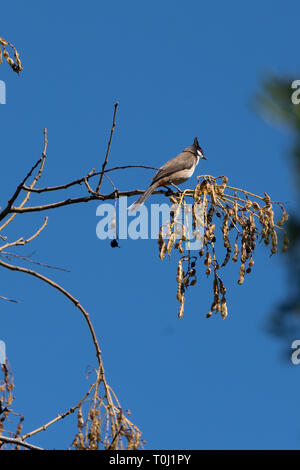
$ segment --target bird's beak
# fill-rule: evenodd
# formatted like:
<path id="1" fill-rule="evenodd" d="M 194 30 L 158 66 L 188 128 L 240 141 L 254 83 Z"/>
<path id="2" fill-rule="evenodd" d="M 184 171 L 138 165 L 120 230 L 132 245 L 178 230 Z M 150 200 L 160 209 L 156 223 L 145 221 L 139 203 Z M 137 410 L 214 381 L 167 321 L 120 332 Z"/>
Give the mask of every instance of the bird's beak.
<path id="1" fill-rule="evenodd" d="M 200 159 L 204 159 L 207 160 L 207 159 L 204 155 L 202 151 L 198 149 L 197 152 L 198 155 Z"/>

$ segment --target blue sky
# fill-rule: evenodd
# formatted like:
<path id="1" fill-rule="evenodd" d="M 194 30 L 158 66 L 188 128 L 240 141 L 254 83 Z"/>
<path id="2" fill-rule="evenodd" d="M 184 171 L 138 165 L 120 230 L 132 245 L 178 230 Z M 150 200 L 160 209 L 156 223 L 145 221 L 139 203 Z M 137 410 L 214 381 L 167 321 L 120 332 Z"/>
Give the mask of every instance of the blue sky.
<path id="1" fill-rule="evenodd" d="M 40 185 L 55 185 L 74 179 L 101 165 L 105 154 L 115 100 L 120 102 L 109 165 L 143 164 L 157 167 L 189 145 L 197 134 L 208 160 L 202 163 L 197 173 L 226 174 L 232 184 L 259 194 L 267 191 L 273 199 L 287 202 L 288 209 L 293 208 L 292 167 L 289 158 L 291 136 L 264 121 L 253 109 L 253 101 L 263 78 L 274 73 L 299 78 L 298 39 L 300 7 L 297 1 L 238 2 L 168 1 L 61 2 L 16 1 L 3 7 L 1 36 L 13 42 L 21 54 L 24 70 L 19 78 L 4 64 L 0 69 L 0 77 L 7 85 L 7 104 L 0 106 L 1 130 L 1 207 L 41 153 L 43 128 L 47 126 L 49 142 L 47 167 Z M 299 406 L 299 368 L 282 360 L 282 347 L 289 348 L 265 332 L 264 325 L 269 315 L 288 290 L 281 256 L 271 258 L 262 246 L 257 249 L 255 268 L 243 286 L 237 286 L 237 266 L 228 266 L 225 278 L 228 288 L 229 317 L 224 321 L 219 317 L 205 318 L 211 302 L 211 285 L 202 277 L 200 284 L 189 292 L 183 320 L 177 319 L 176 280 L 176 260 L 158 260 L 157 244 L 154 240 L 121 241 L 121 249 L 111 249 L 109 243 L 96 238 L 96 201 L 85 205 L 65 208 L 49 213 L 48 228 L 22 254 L 35 253 L 35 258 L 42 262 L 70 269 L 71 273 L 40 270 L 70 290 L 90 312 L 101 345 L 106 374 L 124 409 L 130 409 L 132 420 L 141 428 L 148 449 L 284 449 L 300 447 Z M 0 295 L 17 298 L 21 304 L 1 303 L 0 339 L 5 341 L 9 359 L 15 375 L 16 395 L 15 408 L 25 414 L 24 431 L 30 431 L 76 403 L 88 387 L 86 368 L 97 365 L 86 325 L 75 308 L 56 292 L 36 279 L 2 270 Z M 76 423 L 72 417 L 32 439 L 32 443 L 49 448 L 66 448 L 72 441 Z M 152 172 L 136 169 L 113 175 L 119 190 L 146 188 Z M 28 235 L 41 223 L 44 214 L 21 215 L 8 236 Z"/>

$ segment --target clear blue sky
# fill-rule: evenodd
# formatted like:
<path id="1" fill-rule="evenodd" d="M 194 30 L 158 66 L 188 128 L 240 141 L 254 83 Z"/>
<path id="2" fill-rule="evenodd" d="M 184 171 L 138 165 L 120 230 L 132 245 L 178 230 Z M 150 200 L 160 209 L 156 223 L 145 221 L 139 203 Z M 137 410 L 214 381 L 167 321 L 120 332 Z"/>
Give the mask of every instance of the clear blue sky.
<path id="1" fill-rule="evenodd" d="M 289 160 L 290 136 L 261 119 L 253 109 L 252 102 L 266 74 L 287 74 L 299 80 L 299 2 L 267 1 L 263 2 L 135 1 L 39 2 L 30 0 L 7 3 L 2 8 L 1 36 L 13 42 L 21 54 L 24 70 L 19 78 L 4 64 L 0 69 L 0 79 L 7 83 L 7 105 L 0 105 L 1 127 L 1 206 L 41 153 L 43 128 L 47 126 L 49 141 L 47 169 L 40 185 L 59 184 L 80 176 L 103 162 L 110 128 L 114 101 L 121 102 L 109 165 L 141 164 L 159 166 L 192 142 L 196 134 L 208 158 L 198 171 L 215 175 L 226 174 L 234 186 L 247 188 L 256 193 L 268 192 L 276 200 L 289 201 L 288 208 L 293 207 L 292 168 Z M 109 243 L 96 239 L 96 203 L 60 209 L 49 213 L 48 229 L 21 254 L 34 253 L 39 261 L 68 268 L 72 273 L 41 271 L 69 289 L 90 312 L 101 344 L 106 374 L 124 409 L 131 409 L 132 419 L 142 430 L 149 449 L 220 449 L 300 448 L 299 404 L 299 368 L 282 360 L 282 344 L 264 331 L 267 316 L 286 293 L 287 285 L 282 258 L 269 256 L 263 248 L 257 250 L 255 269 L 242 287 L 237 285 L 237 266 L 229 267 L 226 279 L 229 290 L 229 316 L 224 322 L 220 317 L 204 318 L 211 302 L 211 285 L 204 279 L 189 292 L 183 320 L 177 319 L 176 282 L 176 260 L 158 260 L 156 241 L 121 241 L 121 249 L 111 249 Z M 17 398 L 15 408 L 25 414 L 24 431 L 30 431 L 76 403 L 88 387 L 86 368 L 97 365 L 86 325 L 77 310 L 60 295 L 33 278 L 2 270 L 0 295 L 17 298 L 21 304 L 1 303 L 0 339 L 5 341 L 8 356 L 14 372 Z M 49 448 L 65 448 L 71 443 L 76 423 L 71 416 L 45 433 L 32 438 L 31 442 Z M 119 189 L 145 188 L 152 174 L 145 170 L 131 170 L 114 176 Z M 44 215 L 21 216 L 9 236 L 29 235 L 40 223 Z"/>

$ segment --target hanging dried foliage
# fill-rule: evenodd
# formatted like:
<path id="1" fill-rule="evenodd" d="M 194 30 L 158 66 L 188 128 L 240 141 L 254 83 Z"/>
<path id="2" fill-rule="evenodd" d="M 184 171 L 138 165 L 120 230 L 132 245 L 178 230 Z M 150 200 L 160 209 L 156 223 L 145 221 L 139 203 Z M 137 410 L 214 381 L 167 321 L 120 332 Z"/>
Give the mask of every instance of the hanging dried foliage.
<path id="1" fill-rule="evenodd" d="M 0 37 L 0 66 L 3 62 L 3 58 L 5 59 L 12 69 L 12 70 L 18 74 L 20 73 L 23 68 L 18 51 L 16 49 L 13 44 Z M 13 52 L 13 54 L 14 58 L 13 59 L 9 52 L 10 48 Z"/>
<path id="2" fill-rule="evenodd" d="M 240 261 L 239 277 L 237 281 L 239 285 L 243 284 L 246 274 L 250 273 L 254 265 L 254 253 L 257 241 L 263 241 L 265 245 L 270 245 L 270 255 L 276 254 L 278 247 L 278 237 L 277 233 L 288 219 L 288 215 L 281 202 L 273 202 L 267 193 L 262 197 L 245 190 L 228 186 L 228 178 L 224 176 L 218 177 L 204 175 L 197 178 L 200 180 L 194 190 L 185 190 L 176 196 L 172 195 L 170 199 L 172 203 L 170 222 L 161 227 L 158 239 L 160 259 L 164 259 L 167 253 L 170 257 L 173 249 L 177 249 L 180 255 L 177 268 L 177 299 L 180 304 L 178 316 L 183 317 L 186 290 L 197 283 L 196 272 L 200 271 L 202 263 L 206 276 L 213 276 L 213 300 L 207 317 L 211 316 L 213 312 L 220 313 L 224 320 L 228 314 L 226 296 L 226 289 L 220 277 L 221 269 L 225 267 L 231 259 L 234 263 Z M 195 239 L 201 241 L 200 250 L 190 249 L 191 243 Z M 222 245 L 226 251 L 219 263 L 220 254 L 216 255 L 216 250 Z M 274 223 L 274 211 L 275 207 L 281 211 L 280 219 Z M 283 252 L 287 249 L 288 239 L 284 230 Z M 192 231 L 188 225 L 188 218 L 186 214 L 190 212 L 192 219 Z M 222 236 L 216 235 L 218 231 Z"/>

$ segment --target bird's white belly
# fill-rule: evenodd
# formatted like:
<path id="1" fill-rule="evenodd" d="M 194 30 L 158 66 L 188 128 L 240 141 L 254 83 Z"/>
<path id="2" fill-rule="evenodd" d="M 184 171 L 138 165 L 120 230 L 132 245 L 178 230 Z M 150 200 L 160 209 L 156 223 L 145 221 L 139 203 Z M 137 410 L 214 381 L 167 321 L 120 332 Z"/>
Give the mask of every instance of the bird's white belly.
<path id="1" fill-rule="evenodd" d="M 179 171 L 174 173 L 170 178 L 172 183 L 176 184 L 180 184 L 184 182 L 192 176 L 194 172 L 195 167 L 192 167 L 192 168 L 184 170 Z"/>

